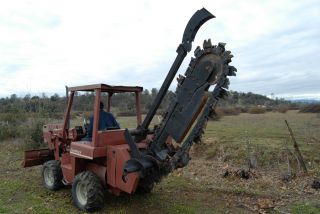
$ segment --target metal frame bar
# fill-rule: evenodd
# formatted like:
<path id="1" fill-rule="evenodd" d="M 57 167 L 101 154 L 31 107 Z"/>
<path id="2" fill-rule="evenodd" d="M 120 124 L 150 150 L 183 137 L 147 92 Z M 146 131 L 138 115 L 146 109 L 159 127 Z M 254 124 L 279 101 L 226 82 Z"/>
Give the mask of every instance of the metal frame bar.
<path id="1" fill-rule="evenodd" d="M 63 137 L 62 135 L 63 142 L 66 142 L 67 130 L 68 132 L 69 126 L 70 115 L 71 107 L 73 102 L 73 98 L 75 93 L 76 92 L 72 91 L 69 98 L 68 97 L 68 102 L 67 109 L 65 113 L 64 119 L 63 130 Z"/>
<path id="2" fill-rule="evenodd" d="M 94 147 L 96 147 L 98 143 L 98 135 L 99 117 L 100 106 L 101 94 L 101 89 L 96 89 L 95 91 L 96 95 L 95 95 L 94 112 L 93 128 L 92 135 L 92 142 Z"/>
<path id="3" fill-rule="evenodd" d="M 141 125 L 142 121 L 141 109 L 140 100 L 140 92 L 135 92 L 136 109 L 137 118 L 137 122 L 138 126 Z"/>
<path id="4" fill-rule="evenodd" d="M 112 98 L 111 100 L 113 93 L 108 93 L 108 100 L 107 107 L 107 111 L 110 112 L 111 106 L 111 102 Z"/>

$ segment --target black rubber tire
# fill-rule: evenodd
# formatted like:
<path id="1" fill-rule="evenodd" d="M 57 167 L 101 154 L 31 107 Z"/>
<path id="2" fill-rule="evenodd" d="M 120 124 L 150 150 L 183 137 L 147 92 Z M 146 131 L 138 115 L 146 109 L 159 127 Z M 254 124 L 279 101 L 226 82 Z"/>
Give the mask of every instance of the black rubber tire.
<path id="1" fill-rule="evenodd" d="M 63 186 L 62 180 L 63 178 L 62 169 L 61 171 L 60 161 L 56 160 L 49 160 L 43 164 L 42 173 L 43 183 L 46 188 L 50 190 L 57 190 Z"/>
<path id="2" fill-rule="evenodd" d="M 100 179 L 93 172 L 89 171 L 85 171 L 80 173 L 76 176 L 72 185 L 72 196 L 74 205 L 80 209 L 80 210 L 90 212 L 98 210 L 102 208 L 104 203 L 104 197 L 105 199 L 103 184 L 102 186 Z M 82 196 L 86 199 L 80 199 L 82 198 L 78 195 L 80 190 L 77 190 L 77 188 L 81 189 L 84 188 L 83 192 L 84 192 L 85 196 Z M 81 184 L 82 188 L 80 188 Z"/>
<path id="3" fill-rule="evenodd" d="M 155 182 L 151 179 L 141 179 L 139 182 L 138 186 L 135 192 L 137 194 L 147 194 L 151 193 L 152 189 L 154 188 Z"/>

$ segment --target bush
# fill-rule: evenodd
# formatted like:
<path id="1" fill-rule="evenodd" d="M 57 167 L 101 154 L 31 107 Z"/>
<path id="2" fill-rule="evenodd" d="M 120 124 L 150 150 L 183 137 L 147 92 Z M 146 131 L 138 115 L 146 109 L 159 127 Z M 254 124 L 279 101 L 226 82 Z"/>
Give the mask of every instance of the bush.
<path id="1" fill-rule="evenodd" d="M 217 114 L 213 115 L 212 119 L 211 117 L 210 119 L 214 120 L 218 120 L 225 115 L 224 114 L 224 113 L 221 108 L 217 107 L 219 108 L 215 108 L 215 113 Z"/>
<path id="2" fill-rule="evenodd" d="M 266 112 L 266 108 L 258 106 L 252 106 L 254 107 L 250 107 L 248 111 L 248 113 L 253 114 L 264 114 Z"/>
<path id="3" fill-rule="evenodd" d="M 275 110 L 280 113 L 286 113 L 288 111 L 288 107 L 286 106 L 280 106 L 275 109 Z"/>
<path id="4" fill-rule="evenodd" d="M 300 109 L 299 113 L 320 113 L 320 104 L 313 104 L 305 106 Z"/>
<path id="5" fill-rule="evenodd" d="M 227 108 L 221 108 L 222 112 L 223 110 L 224 115 L 238 115 L 242 112 L 241 108 L 235 107 L 229 107 Z"/>
<path id="6" fill-rule="evenodd" d="M 238 107 L 218 107 L 216 108 L 215 109 L 216 115 L 211 119 L 214 120 L 218 120 L 222 117 L 226 115 L 226 116 L 231 115 L 240 115 L 238 114 L 242 113 L 242 108 Z"/>
<path id="7" fill-rule="evenodd" d="M 17 112 L 10 112 L 8 113 L 4 113 L 0 114 L 0 122 L 3 124 L 9 124 L 16 125 L 24 122 L 27 121 L 27 115 L 25 113 Z"/>
<path id="8" fill-rule="evenodd" d="M 44 121 L 40 119 L 36 118 L 34 118 L 29 127 L 25 131 L 24 129 L 24 134 L 20 136 L 22 137 L 25 142 L 25 148 L 26 150 L 43 148 L 44 147 L 48 146 L 44 144 L 43 135 L 43 130 Z"/>
<path id="9" fill-rule="evenodd" d="M 274 111 L 274 108 L 271 106 L 267 106 L 266 108 L 266 112 L 270 112 Z"/>
<path id="10" fill-rule="evenodd" d="M 26 122 L 27 119 L 26 114 L 19 112 L 8 112 L 10 113 L 6 113 L 0 114 L 0 140 L 3 140 L 13 138 L 21 137 L 27 128 L 27 126 L 22 126 L 22 124 Z"/>
<path id="11" fill-rule="evenodd" d="M 16 133 L 14 127 L 10 125 L 0 125 L 0 140 L 3 140 L 16 137 L 16 135 L 15 137 Z"/>
<path id="12" fill-rule="evenodd" d="M 31 141 L 34 141 L 32 142 L 41 144 L 45 141 L 43 141 L 43 129 L 44 121 L 36 119 L 33 123 L 30 129 L 30 137 Z"/>
<path id="13" fill-rule="evenodd" d="M 248 113 L 248 107 L 242 107 L 240 108 L 241 112 L 242 113 Z"/>
<path id="14" fill-rule="evenodd" d="M 128 116 L 136 116 L 136 112 L 134 111 L 120 111 L 122 112 L 118 112 L 117 115 L 118 116 L 125 116 L 123 117 Z"/>

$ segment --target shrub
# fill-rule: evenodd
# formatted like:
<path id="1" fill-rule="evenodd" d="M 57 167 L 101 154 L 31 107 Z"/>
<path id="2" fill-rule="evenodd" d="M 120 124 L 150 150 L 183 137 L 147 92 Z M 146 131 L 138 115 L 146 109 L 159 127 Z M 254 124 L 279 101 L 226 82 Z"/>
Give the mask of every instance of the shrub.
<path id="1" fill-rule="evenodd" d="M 224 114 L 224 113 L 222 109 L 218 107 L 219 108 L 215 108 L 215 114 L 216 112 L 215 116 L 214 114 L 212 118 L 209 119 L 214 120 L 218 120 L 225 115 Z"/>
<path id="2" fill-rule="evenodd" d="M 299 113 L 320 113 L 320 104 L 313 104 L 305 106 L 300 109 Z"/>
<path id="3" fill-rule="evenodd" d="M 23 139 L 25 142 L 25 149 L 36 149 L 44 147 L 46 147 L 45 143 L 44 145 L 43 134 L 43 126 L 45 123 L 43 119 L 36 118 L 32 118 L 29 122 L 29 125 L 26 127 L 25 125 L 20 127 L 19 131 L 20 131 L 19 137 Z M 26 128 L 21 128 L 24 127 Z"/>
<path id="4" fill-rule="evenodd" d="M 250 107 L 248 111 L 248 113 L 253 114 L 264 114 L 266 112 L 266 108 L 258 106 L 252 106 L 254 107 Z"/>
<path id="5" fill-rule="evenodd" d="M 10 112 L 8 113 L 4 113 L 0 115 L 0 140 L 10 139 L 11 138 L 15 138 L 23 136 L 23 134 L 28 127 L 24 125 L 23 125 L 27 120 L 26 114 L 19 112 Z"/>
<path id="6" fill-rule="evenodd" d="M 43 130 L 44 121 L 37 119 L 35 120 L 34 120 L 32 125 L 30 129 L 30 138 L 33 142 L 41 144 L 43 143 L 43 132 L 42 128 Z"/>
<path id="7" fill-rule="evenodd" d="M 238 115 L 242 112 L 241 108 L 235 107 L 229 107 L 227 108 L 222 108 L 221 110 L 223 111 L 224 115 Z"/>
<path id="8" fill-rule="evenodd" d="M 25 113 L 17 112 L 7 112 L 9 113 L 4 113 L 0 114 L 0 121 L 3 123 L 12 124 L 16 125 L 26 121 L 27 119 L 27 115 Z"/>
<path id="9" fill-rule="evenodd" d="M 272 106 L 267 106 L 266 109 L 267 112 L 271 112 L 275 110 L 274 109 Z"/>
<path id="10" fill-rule="evenodd" d="M 117 115 L 118 116 L 136 116 L 136 115 L 135 111 L 120 111 L 122 112 L 118 112 Z"/>
<path id="11" fill-rule="evenodd" d="M 280 113 L 286 113 L 288 111 L 288 107 L 286 106 L 280 106 L 275 109 L 275 110 Z"/>
<path id="12" fill-rule="evenodd" d="M 16 137 L 15 135 L 16 133 L 14 127 L 10 125 L 0 125 L 0 140 L 3 140 Z"/>
<path id="13" fill-rule="evenodd" d="M 248 107 L 242 107 L 240 108 L 241 112 L 242 113 L 248 113 Z"/>

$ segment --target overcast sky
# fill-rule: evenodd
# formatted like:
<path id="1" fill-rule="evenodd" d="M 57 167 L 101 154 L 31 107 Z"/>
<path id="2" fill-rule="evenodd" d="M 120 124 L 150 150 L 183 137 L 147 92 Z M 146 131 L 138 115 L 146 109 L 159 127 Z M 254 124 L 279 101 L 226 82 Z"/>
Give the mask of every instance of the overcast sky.
<path id="1" fill-rule="evenodd" d="M 234 56 L 232 64 L 238 69 L 238 76 L 231 79 L 231 89 L 245 92 L 249 91 L 266 95 L 273 93 L 279 97 L 312 98 L 320 98 L 320 0 L 287 0 L 211 1 L 174 1 L 170 0 L 152 1 L 45 1 L 6 1 L 0 2 L 0 98 L 14 93 L 20 96 L 27 94 L 39 94 L 43 92 L 49 95 L 56 93 L 64 95 L 64 85 L 73 86 L 88 84 L 103 83 L 117 85 L 138 85 L 148 89 L 160 87 L 176 55 L 176 49 L 180 42 L 186 24 L 195 11 L 204 7 L 217 17 L 203 24 L 197 35 L 192 49 L 210 37 L 213 43 L 223 42 L 227 43 L 226 48 L 232 52 Z M 186 58 L 179 72 L 184 73 L 193 51 Z M 171 89 L 175 88 L 175 81 Z"/>

